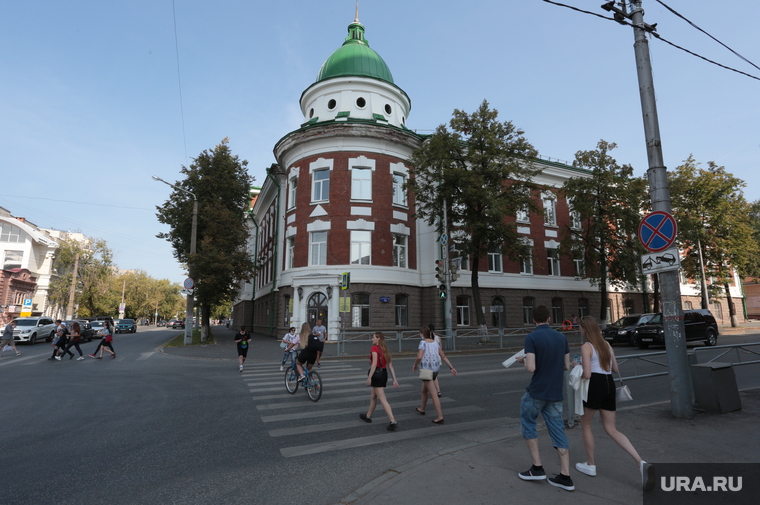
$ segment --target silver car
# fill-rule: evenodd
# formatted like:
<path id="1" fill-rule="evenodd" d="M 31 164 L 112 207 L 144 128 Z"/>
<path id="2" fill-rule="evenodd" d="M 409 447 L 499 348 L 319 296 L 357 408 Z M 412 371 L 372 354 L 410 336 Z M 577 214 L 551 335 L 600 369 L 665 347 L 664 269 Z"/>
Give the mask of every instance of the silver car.
<path id="1" fill-rule="evenodd" d="M 56 326 L 54 320 L 49 317 L 20 317 L 15 320 L 17 325 L 13 333 L 14 337 L 14 341 L 23 342 L 30 344 L 34 344 L 38 340 L 44 339 L 48 342 L 52 341 L 55 336 L 56 330 Z"/>

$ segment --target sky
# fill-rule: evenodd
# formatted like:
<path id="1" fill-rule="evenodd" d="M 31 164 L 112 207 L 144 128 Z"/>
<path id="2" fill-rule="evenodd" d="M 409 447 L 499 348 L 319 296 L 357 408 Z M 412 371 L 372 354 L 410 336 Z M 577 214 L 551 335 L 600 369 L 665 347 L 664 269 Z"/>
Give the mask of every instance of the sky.
<path id="1" fill-rule="evenodd" d="M 155 237 L 169 228 L 157 221 L 154 208 L 169 199 L 171 188 L 150 178 L 154 175 L 176 183 L 181 167 L 228 136 L 232 153 L 247 161 L 256 186 L 264 182 L 266 168 L 275 162 L 272 150 L 276 142 L 304 122 L 298 102 L 302 92 L 313 83 L 324 60 L 343 43 L 355 11 L 355 0 L 295 0 L 276 2 L 253 0 L 122 0 L 29 0 L 3 4 L 0 31 L 0 205 L 40 227 L 79 232 L 108 242 L 120 269 L 142 269 L 152 276 L 181 283 L 185 276 L 168 242 Z M 571 163 L 577 151 L 594 149 L 600 138 L 618 145 L 611 155 L 643 176 L 648 168 L 631 27 L 537 0 L 430 1 L 362 0 L 358 9 L 368 43 L 388 63 L 396 83 L 413 100 L 406 126 L 425 134 L 449 120 L 455 108 L 472 113 L 485 98 L 500 116 L 521 129 L 543 157 Z M 750 201 L 760 200 L 760 80 L 721 68 L 650 37 L 650 48 L 665 165 L 672 170 L 691 155 L 703 165 L 712 160 L 746 182 L 745 197 Z M 670 7 L 751 62 L 760 67 L 760 45 L 756 34 L 760 3 L 737 0 L 708 1 L 664 0 Z M 760 71 L 653 0 L 643 0 L 646 23 L 655 24 L 661 37 L 702 56 L 760 78 Z M 608 17 L 599 0 L 562 0 L 566 4 Z"/>

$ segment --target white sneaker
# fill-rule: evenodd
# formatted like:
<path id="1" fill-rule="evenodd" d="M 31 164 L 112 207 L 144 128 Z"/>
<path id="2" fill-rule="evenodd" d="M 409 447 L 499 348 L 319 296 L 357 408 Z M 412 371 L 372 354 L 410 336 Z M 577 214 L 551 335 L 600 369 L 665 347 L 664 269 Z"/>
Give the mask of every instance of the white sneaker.
<path id="1" fill-rule="evenodd" d="M 280 371 L 284 371 L 284 367 L 282 366 L 280 366 Z"/>
<path id="2" fill-rule="evenodd" d="M 596 465 L 589 465 L 586 463 L 575 463 L 576 470 L 584 474 L 591 476 L 596 476 Z"/>
<path id="3" fill-rule="evenodd" d="M 61 361 L 61 357 L 60 356 L 56 356 L 55 359 L 59 361 Z"/>
<path id="4" fill-rule="evenodd" d="M 77 357 L 77 361 L 86 359 L 82 356 L 81 355 L 78 359 Z"/>
<path id="5" fill-rule="evenodd" d="M 241 372 L 243 371 L 243 367 L 242 364 L 239 368 L 239 371 Z"/>
<path id="6" fill-rule="evenodd" d="M 656 480 L 655 469 L 654 465 L 648 463 L 642 460 L 640 464 L 640 470 L 642 478 L 642 484 L 645 491 L 650 491 L 655 488 Z"/>

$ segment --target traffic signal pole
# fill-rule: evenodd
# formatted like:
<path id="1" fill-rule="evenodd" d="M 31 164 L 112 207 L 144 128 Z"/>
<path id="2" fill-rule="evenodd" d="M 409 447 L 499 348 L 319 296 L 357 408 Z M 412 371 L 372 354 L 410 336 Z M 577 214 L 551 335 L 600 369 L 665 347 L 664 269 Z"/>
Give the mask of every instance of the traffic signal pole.
<path id="1" fill-rule="evenodd" d="M 640 0 L 631 0 L 631 10 L 630 15 L 612 6 L 613 2 L 603 5 L 605 9 L 630 18 L 634 28 L 634 46 L 649 166 L 647 174 L 650 188 L 650 196 L 653 210 L 671 213 L 671 203 L 667 173 L 663 158 L 647 34 L 654 31 L 654 27 L 643 22 L 644 12 Z M 693 417 L 692 383 L 687 355 L 679 279 L 677 269 L 659 273 L 662 302 L 663 323 L 671 393 L 671 411 L 673 416 L 680 419 L 688 419 Z"/>

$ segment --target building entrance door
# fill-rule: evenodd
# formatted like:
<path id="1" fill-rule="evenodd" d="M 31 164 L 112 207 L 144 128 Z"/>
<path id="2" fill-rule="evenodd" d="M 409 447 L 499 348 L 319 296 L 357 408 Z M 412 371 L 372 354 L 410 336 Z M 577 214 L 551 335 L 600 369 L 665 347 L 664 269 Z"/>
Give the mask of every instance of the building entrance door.
<path id="1" fill-rule="evenodd" d="M 312 329 L 316 324 L 317 320 L 321 320 L 324 326 L 328 328 L 328 313 L 327 296 L 320 292 L 310 295 L 307 305 L 308 321 Z"/>

